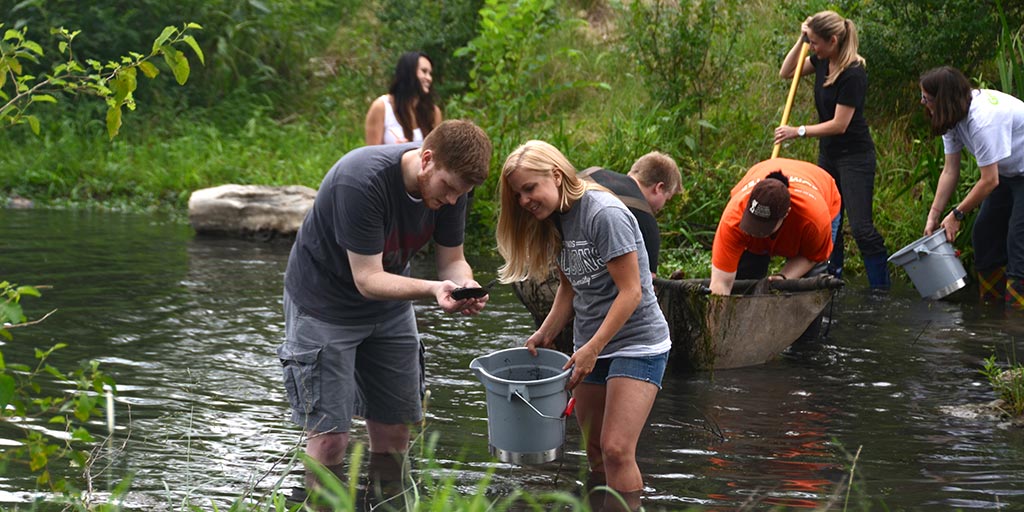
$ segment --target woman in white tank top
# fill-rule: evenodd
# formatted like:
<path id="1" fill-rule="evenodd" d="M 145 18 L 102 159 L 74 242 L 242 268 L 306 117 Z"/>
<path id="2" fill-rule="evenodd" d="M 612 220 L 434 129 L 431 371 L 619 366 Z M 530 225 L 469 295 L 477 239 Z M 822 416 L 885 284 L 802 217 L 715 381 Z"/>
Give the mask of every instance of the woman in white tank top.
<path id="1" fill-rule="evenodd" d="M 401 56 L 396 66 L 395 73 L 388 94 L 380 96 L 372 103 L 365 120 L 365 139 L 367 145 L 402 143 L 422 140 L 428 133 L 442 121 L 441 110 L 435 105 L 432 87 L 432 64 L 428 56 L 420 52 L 407 52 Z"/>

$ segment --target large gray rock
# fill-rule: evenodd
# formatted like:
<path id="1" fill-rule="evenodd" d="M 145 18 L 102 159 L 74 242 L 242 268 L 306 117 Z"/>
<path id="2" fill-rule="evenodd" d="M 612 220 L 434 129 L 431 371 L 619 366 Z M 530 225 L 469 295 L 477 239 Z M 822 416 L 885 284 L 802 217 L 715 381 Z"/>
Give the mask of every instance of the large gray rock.
<path id="1" fill-rule="evenodd" d="M 192 193 L 189 202 L 189 215 L 190 223 L 197 233 L 268 239 L 280 236 L 293 237 L 298 230 L 306 214 L 313 204 L 317 191 L 305 186 L 287 186 L 275 187 L 269 186 L 228 184 L 216 187 L 198 190 Z"/>

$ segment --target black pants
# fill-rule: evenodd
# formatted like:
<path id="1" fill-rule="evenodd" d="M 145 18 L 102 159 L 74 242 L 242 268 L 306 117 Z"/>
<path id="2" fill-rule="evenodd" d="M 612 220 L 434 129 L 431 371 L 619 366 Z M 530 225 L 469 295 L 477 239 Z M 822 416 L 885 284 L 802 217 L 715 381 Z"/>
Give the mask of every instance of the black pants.
<path id="1" fill-rule="evenodd" d="M 975 252 L 975 267 L 978 272 L 989 272 L 1006 265 L 1006 275 L 1018 279 L 1024 278 L 1024 177 L 1009 178 L 1000 176 L 998 185 L 983 202 L 974 223 L 972 241 Z"/>
<path id="2" fill-rule="evenodd" d="M 844 217 L 848 217 L 853 237 L 863 257 L 886 255 L 885 241 L 873 224 L 873 193 L 876 168 L 876 157 L 874 151 L 846 155 L 827 155 L 823 153 L 819 155 L 818 165 L 827 171 L 834 179 L 840 192 L 843 206 L 840 215 L 840 234 Z M 842 269 L 844 256 L 844 236 L 837 236 L 830 259 L 833 268 Z"/>
<path id="3" fill-rule="evenodd" d="M 735 279 L 761 279 L 766 277 L 771 259 L 771 255 L 759 255 L 744 251 L 739 262 Z M 818 275 L 824 273 L 828 267 L 828 262 L 823 262 L 817 264 L 803 276 L 791 276 L 791 278 L 809 277 Z"/>

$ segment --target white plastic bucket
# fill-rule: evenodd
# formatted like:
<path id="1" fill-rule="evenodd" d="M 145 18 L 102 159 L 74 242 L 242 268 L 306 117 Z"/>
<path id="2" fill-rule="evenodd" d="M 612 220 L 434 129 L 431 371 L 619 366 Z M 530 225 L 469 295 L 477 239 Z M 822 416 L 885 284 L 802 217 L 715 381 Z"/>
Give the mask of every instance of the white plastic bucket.
<path id="1" fill-rule="evenodd" d="M 490 452 L 501 461 L 519 464 L 539 464 L 549 462 L 561 456 L 565 433 L 565 419 L 569 397 L 565 388 L 572 370 L 562 370 L 569 357 L 555 350 L 539 349 L 536 358 L 525 348 L 511 348 L 473 359 L 469 367 L 486 387 L 489 444 Z"/>
<path id="2" fill-rule="evenodd" d="M 966 286 L 966 272 L 953 247 L 946 239 L 944 229 L 939 228 L 932 234 L 919 239 L 890 256 L 888 261 L 904 268 L 918 291 L 923 298 L 934 300 L 940 299 Z"/>

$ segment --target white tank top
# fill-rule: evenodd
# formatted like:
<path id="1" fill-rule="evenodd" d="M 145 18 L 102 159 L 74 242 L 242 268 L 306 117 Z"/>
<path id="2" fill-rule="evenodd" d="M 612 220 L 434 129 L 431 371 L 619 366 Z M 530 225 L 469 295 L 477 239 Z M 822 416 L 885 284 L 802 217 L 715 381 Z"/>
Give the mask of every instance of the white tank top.
<path id="1" fill-rule="evenodd" d="M 411 142 L 405 139 L 403 129 L 394 113 L 393 108 L 389 100 L 389 95 L 383 95 L 380 99 L 384 101 L 385 109 L 383 144 L 391 144 Z M 413 137 L 412 142 L 424 140 L 420 128 L 413 129 Z"/>

